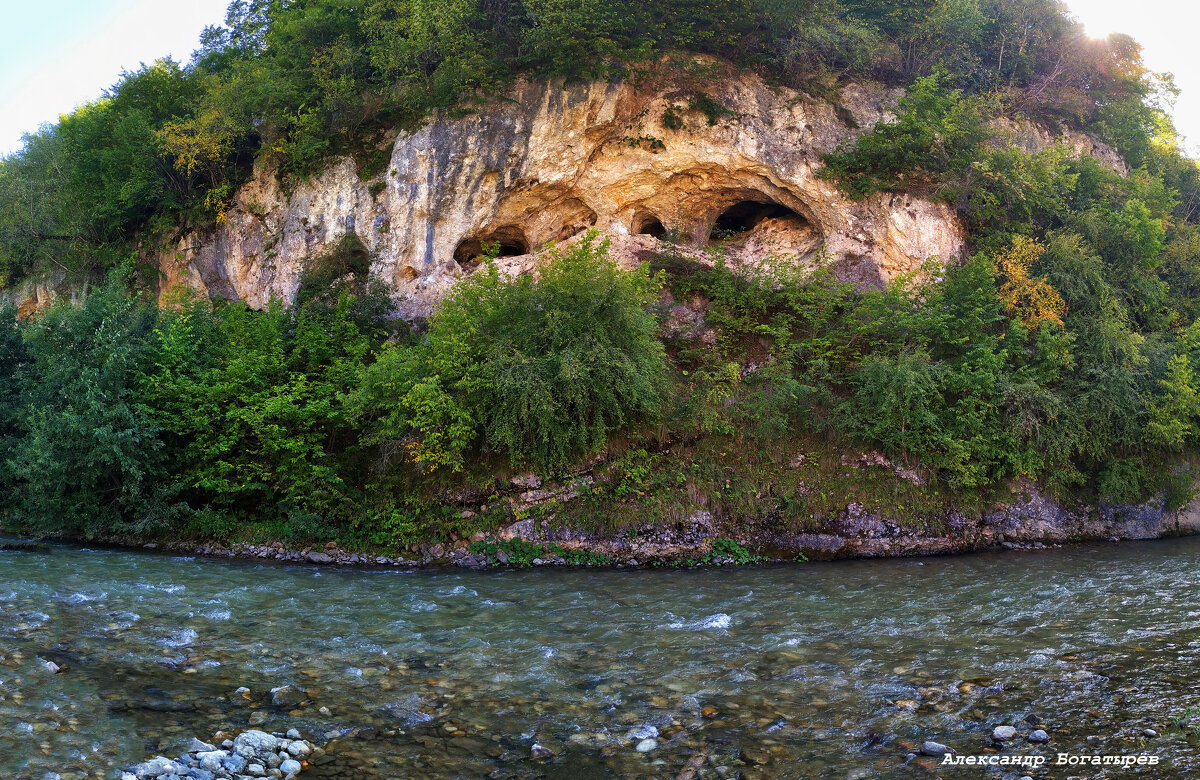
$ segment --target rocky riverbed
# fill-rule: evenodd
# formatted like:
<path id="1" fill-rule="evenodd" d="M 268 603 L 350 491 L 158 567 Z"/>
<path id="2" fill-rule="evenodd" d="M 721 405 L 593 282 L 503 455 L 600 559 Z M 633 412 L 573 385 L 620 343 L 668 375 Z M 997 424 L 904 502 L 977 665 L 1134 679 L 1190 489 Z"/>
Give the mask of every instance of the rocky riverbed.
<path id="1" fill-rule="evenodd" d="M 199 746 L 229 752 L 223 741 L 253 731 L 313 745 L 300 778 L 645 778 L 895 777 L 936 772 L 943 758 L 921 748 L 936 742 L 960 755 L 1037 756 L 1065 752 L 1160 756 L 1154 777 L 1192 777 L 1200 763 L 1189 720 L 1200 707 L 1192 645 L 1200 623 L 1200 539 L 1119 546 L 1085 546 L 1003 555 L 712 570 L 548 569 L 491 572 L 285 565 L 75 548 L 0 552 L 0 723 L 0 777 L 112 780 L 155 757 L 201 762 Z M 268 775 L 286 760 L 274 749 L 255 757 Z"/>

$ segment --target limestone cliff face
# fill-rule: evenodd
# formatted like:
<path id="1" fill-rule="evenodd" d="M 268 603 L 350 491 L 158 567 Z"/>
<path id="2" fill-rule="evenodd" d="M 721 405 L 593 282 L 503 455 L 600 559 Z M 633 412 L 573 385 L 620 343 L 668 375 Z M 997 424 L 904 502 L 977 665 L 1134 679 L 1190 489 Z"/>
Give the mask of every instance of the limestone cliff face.
<path id="1" fill-rule="evenodd" d="M 928 258 L 957 259 L 965 252 L 964 230 L 949 206 L 903 195 L 879 194 L 858 203 L 846 199 L 832 182 L 818 178 L 822 155 L 889 115 L 899 92 L 876 87 L 848 86 L 838 107 L 748 76 L 730 76 L 705 85 L 705 91 L 730 112 L 710 119 L 689 107 L 689 94 L 674 87 L 651 88 L 620 82 L 563 83 L 525 82 L 470 115 L 439 114 L 418 130 L 397 137 L 388 168 L 376 182 L 361 182 L 350 159 L 336 161 L 320 176 L 288 193 L 267 170 L 241 189 L 225 222 L 214 230 L 186 235 L 151 258 L 164 272 L 162 288 L 184 283 L 209 294 L 264 306 L 272 297 L 293 298 L 306 261 L 347 233 L 355 232 L 372 254 L 372 272 L 393 286 L 405 316 L 422 317 L 457 278 L 469 272 L 482 244 L 498 241 L 511 271 L 534 268 L 541 247 L 568 240 L 592 226 L 612 239 L 615 255 L 630 263 L 669 236 L 686 251 L 700 251 L 717 232 L 733 262 L 756 260 L 768 255 L 805 259 L 822 252 L 845 279 L 876 284 L 917 267 Z"/>

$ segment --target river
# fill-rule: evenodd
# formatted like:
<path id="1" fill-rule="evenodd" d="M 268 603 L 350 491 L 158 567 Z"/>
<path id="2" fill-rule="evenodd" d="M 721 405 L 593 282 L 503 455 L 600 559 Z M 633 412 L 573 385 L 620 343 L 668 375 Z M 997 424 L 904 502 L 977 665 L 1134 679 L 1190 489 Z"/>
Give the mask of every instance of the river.
<path id="1" fill-rule="evenodd" d="M 971 755 L 995 752 L 989 737 L 997 724 L 1018 727 L 1002 755 L 1118 754 L 1159 756 L 1159 766 L 1101 771 L 1043 767 L 1037 777 L 1200 777 L 1200 744 L 1181 721 L 1200 700 L 1200 538 L 956 557 L 691 570 L 372 571 L 277 565 L 61 546 L 49 552 L 0 552 L 0 778 L 115 777 L 119 768 L 161 753 L 177 756 L 184 740 L 244 730 L 252 720 L 268 730 L 298 729 L 326 745 L 327 755 L 301 778 L 676 778 L 699 753 L 707 757 L 696 777 L 788 778 L 985 777 L 988 770 L 938 768 L 939 759 L 911 755 L 927 739 Z M 270 690 L 287 684 L 303 690 L 304 703 L 272 704 Z M 555 752 L 550 760 L 530 757 L 534 741 Z M 1050 734 L 1048 746 L 1027 741 L 1035 727 Z M 46 659 L 67 667 L 56 675 L 43 667 Z"/>

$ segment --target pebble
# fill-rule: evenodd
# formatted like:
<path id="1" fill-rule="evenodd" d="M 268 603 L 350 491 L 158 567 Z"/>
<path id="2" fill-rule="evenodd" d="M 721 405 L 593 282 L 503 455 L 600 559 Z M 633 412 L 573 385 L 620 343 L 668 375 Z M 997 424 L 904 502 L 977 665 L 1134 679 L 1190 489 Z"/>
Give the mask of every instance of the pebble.
<path id="1" fill-rule="evenodd" d="M 639 742 L 635 748 L 637 752 L 649 752 L 655 749 L 658 743 L 655 739 L 647 738 Z"/>
<path id="2" fill-rule="evenodd" d="M 630 730 L 625 737 L 631 742 L 657 738 L 660 734 L 656 726 L 645 724 Z"/>
<path id="3" fill-rule="evenodd" d="M 1143 730 L 1142 734 L 1146 737 L 1151 738 L 1155 738 L 1159 736 L 1158 732 L 1154 729 L 1148 728 Z"/>
<path id="4" fill-rule="evenodd" d="M 271 689 L 272 702 L 275 706 L 284 707 L 293 707 L 299 705 L 307 699 L 307 693 L 304 689 L 288 685 Z"/>
<path id="5" fill-rule="evenodd" d="M 1015 737 L 1017 732 L 1015 728 L 1011 726 L 997 726 L 992 733 L 992 739 L 997 742 L 1002 742 L 1010 740 Z"/>
<path id="6" fill-rule="evenodd" d="M 1041 729 L 1037 729 L 1029 735 L 1029 741 L 1034 742 L 1048 742 L 1050 738 L 1047 732 Z"/>
<path id="7" fill-rule="evenodd" d="M 928 756 L 942 756 L 946 754 L 952 754 L 956 753 L 953 749 L 943 744 L 933 741 L 924 741 L 920 747 L 920 754 Z"/>
<path id="8" fill-rule="evenodd" d="M 534 759 L 548 759 L 554 757 L 554 752 L 540 743 L 535 742 L 531 748 L 531 754 Z"/>

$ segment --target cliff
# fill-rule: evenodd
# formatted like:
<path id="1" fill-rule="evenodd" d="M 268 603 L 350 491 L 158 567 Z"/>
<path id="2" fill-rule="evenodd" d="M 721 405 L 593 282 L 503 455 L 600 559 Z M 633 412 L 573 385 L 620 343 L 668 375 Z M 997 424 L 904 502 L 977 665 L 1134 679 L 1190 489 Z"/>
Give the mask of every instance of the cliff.
<path id="1" fill-rule="evenodd" d="M 704 112 L 695 109 L 697 91 L 674 85 L 652 88 L 625 82 L 518 82 L 511 92 L 466 115 L 439 113 L 420 129 L 397 136 L 387 168 L 377 179 L 361 180 L 351 159 L 338 159 L 319 176 L 287 192 L 272 171 L 261 169 L 236 195 L 232 209 L 217 228 L 180 235 L 145 258 L 162 270 L 161 290 L 183 283 L 214 297 L 243 300 L 259 308 L 275 297 L 291 301 L 306 261 L 350 232 L 356 234 L 371 254 L 371 271 L 394 289 L 405 317 L 422 317 L 452 283 L 470 269 L 483 244 L 498 241 L 505 264 L 514 271 L 531 269 L 537 249 L 594 227 L 612 239 L 615 256 L 629 263 L 668 235 L 677 237 L 684 250 L 703 248 L 715 229 L 735 238 L 727 244 L 731 263 L 755 260 L 770 255 L 810 257 L 821 249 L 844 278 L 874 285 L 916 268 L 929 257 L 958 258 L 966 251 L 964 230 L 949 206 L 905 195 L 879 194 L 859 202 L 849 201 L 832 182 L 818 178 L 822 156 L 887 117 L 900 91 L 869 85 L 848 86 L 836 106 L 746 75 L 728 74 L 705 85 Z"/>

